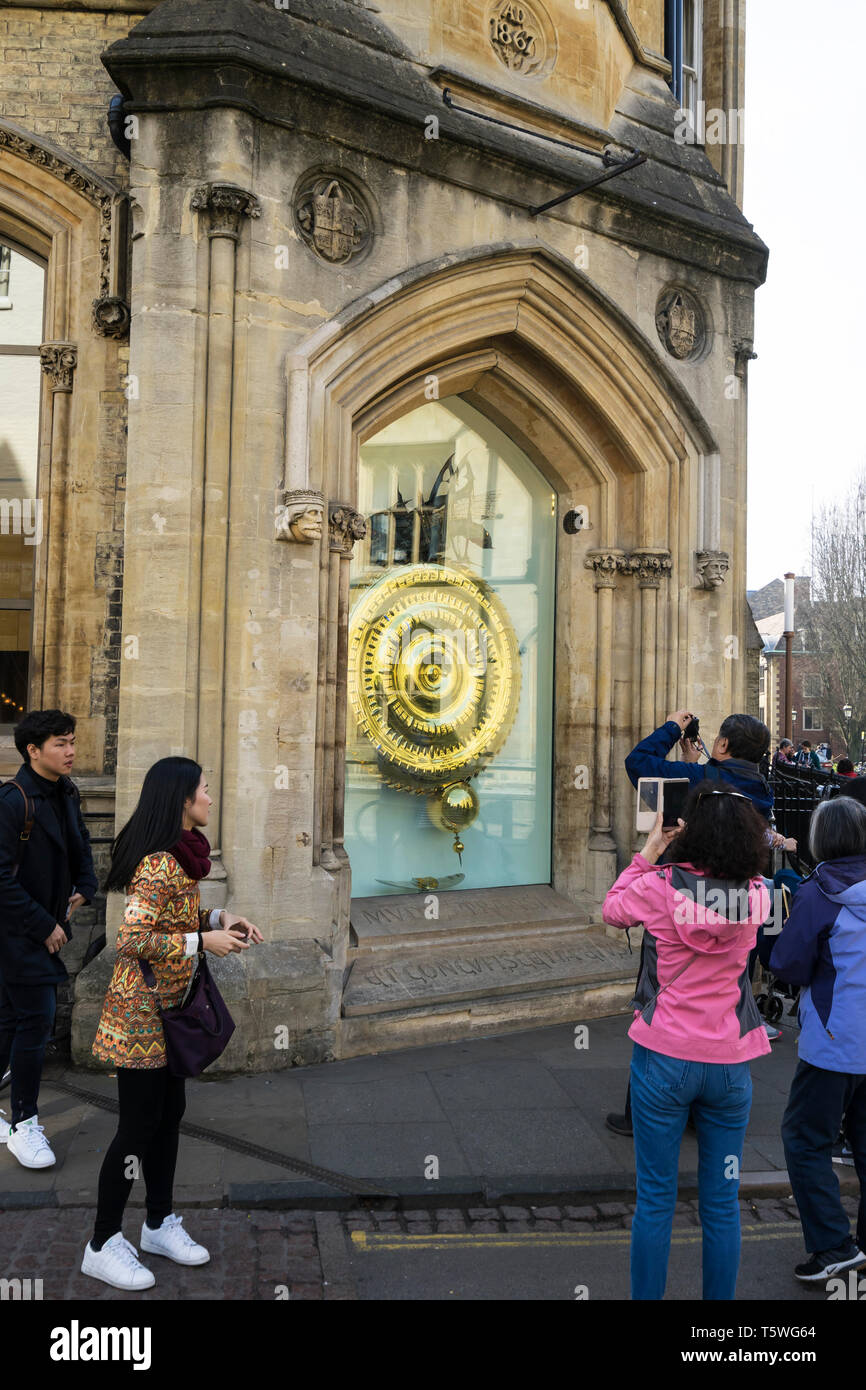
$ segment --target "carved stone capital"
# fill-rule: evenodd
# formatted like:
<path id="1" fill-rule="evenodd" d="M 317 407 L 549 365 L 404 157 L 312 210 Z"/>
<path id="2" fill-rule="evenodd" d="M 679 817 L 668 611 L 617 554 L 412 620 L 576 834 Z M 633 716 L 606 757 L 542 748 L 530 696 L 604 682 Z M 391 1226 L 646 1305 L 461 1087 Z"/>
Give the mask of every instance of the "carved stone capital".
<path id="1" fill-rule="evenodd" d="M 324 498 L 323 493 L 307 489 L 295 489 L 283 493 L 281 501 L 276 508 L 276 539 L 304 544 L 312 544 L 321 539 L 323 530 Z"/>
<path id="2" fill-rule="evenodd" d="M 70 342 L 50 342 L 40 345 L 40 360 L 42 368 L 49 380 L 51 391 L 71 393 L 73 388 L 73 374 L 77 364 L 77 345 Z"/>
<path id="3" fill-rule="evenodd" d="M 345 503 L 331 502 L 329 506 L 329 543 L 331 551 L 337 551 L 346 556 L 351 556 L 355 540 L 364 539 L 366 532 L 366 518 Z"/>
<path id="4" fill-rule="evenodd" d="M 633 552 L 628 558 L 630 571 L 637 575 L 639 586 L 643 588 L 652 587 L 657 589 L 660 585 L 661 579 L 669 576 L 672 569 L 672 559 L 669 551 L 657 549 L 646 549 Z"/>
<path id="5" fill-rule="evenodd" d="M 210 221 L 208 237 L 220 236 L 238 240 L 241 216 L 256 218 L 261 217 L 262 209 L 259 199 L 252 193 L 237 186 L 228 184 L 213 184 L 200 187 L 194 191 L 190 203 L 191 209 L 208 214 Z"/>
<path id="6" fill-rule="evenodd" d="M 698 587 L 710 590 L 715 590 L 721 586 L 730 567 L 730 558 L 727 552 L 704 550 L 696 552 L 696 565 L 698 577 Z"/>
<path id="7" fill-rule="evenodd" d="M 92 310 L 92 321 L 95 331 L 106 338 L 121 339 L 128 335 L 131 315 L 129 306 L 124 299 L 117 296 L 106 296 L 93 301 Z"/>
<path id="8" fill-rule="evenodd" d="M 589 551 L 584 561 L 584 567 L 594 570 L 594 589 L 615 588 L 617 575 L 623 572 L 623 565 L 626 559 L 625 552 L 617 549 L 601 549 Z"/>

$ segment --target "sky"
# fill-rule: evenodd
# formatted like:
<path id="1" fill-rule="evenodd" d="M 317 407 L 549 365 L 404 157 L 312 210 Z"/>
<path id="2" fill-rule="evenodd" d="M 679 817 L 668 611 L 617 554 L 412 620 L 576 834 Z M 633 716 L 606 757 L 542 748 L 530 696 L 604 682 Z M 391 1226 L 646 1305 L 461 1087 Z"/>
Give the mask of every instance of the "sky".
<path id="1" fill-rule="evenodd" d="M 809 574 L 811 507 L 841 497 L 866 459 L 866 228 L 864 224 L 864 159 L 860 147 L 864 52 L 866 48 L 866 0 L 747 0 L 744 213 L 770 249 L 767 283 L 756 292 L 755 359 L 749 366 L 748 588 L 759 588 L 788 570 Z"/>

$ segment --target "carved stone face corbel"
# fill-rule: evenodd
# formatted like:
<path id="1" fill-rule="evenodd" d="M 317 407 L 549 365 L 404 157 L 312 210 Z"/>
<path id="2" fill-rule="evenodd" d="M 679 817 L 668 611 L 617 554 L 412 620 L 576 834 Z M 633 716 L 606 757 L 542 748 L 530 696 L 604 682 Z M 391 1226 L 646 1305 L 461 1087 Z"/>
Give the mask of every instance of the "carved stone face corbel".
<path id="1" fill-rule="evenodd" d="M 698 578 L 698 587 L 710 590 L 715 590 L 723 584 L 730 565 L 729 555 L 725 552 L 717 551 L 701 550 L 696 553 L 696 563 Z"/>
<path id="2" fill-rule="evenodd" d="M 305 489 L 285 491 L 281 500 L 276 509 L 276 539 L 304 544 L 312 544 L 321 539 L 323 533 L 324 497 L 321 492 Z"/>
<path id="3" fill-rule="evenodd" d="M 351 557 L 355 541 L 366 537 L 366 518 L 347 504 L 340 502 L 330 502 L 329 507 L 329 539 L 330 549 Z"/>

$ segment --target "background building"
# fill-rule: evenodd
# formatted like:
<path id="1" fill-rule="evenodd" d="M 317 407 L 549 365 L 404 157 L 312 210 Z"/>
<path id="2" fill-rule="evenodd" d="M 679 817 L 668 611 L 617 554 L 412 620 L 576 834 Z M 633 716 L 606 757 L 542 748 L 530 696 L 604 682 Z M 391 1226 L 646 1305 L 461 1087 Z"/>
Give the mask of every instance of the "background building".
<path id="1" fill-rule="evenodd" d="M 744 3 L 739 0 L 588 0 L 439 0 L 165 1 L 60 3 L 7 7 L 0 19 L 7 63 L 0 128 L 0 236 L 30 279 L 28 329 L 16 330 L 14 372 L 30 370 L 30 394 L 9 430 L 4 477 L 23 477 L 35 454 L 46 536 L 36 547 L 29 642 L 26 703 L 69 707 L 81 716 L 79 767 L 96 829 L 128 816 L 148 765 L 170 752 L 198 757 L 215 796 L 210 901 L 228 902 L 262 925 L 267 943 L 219 972 L 239 1026 L 224 1064 L 258 1068 L 609 1010 L 628 998 L 634 963 L 595 924 L 603 894 L 633 846 L 634 793 L 621 769 L 630 746 L 678 705 L 698 709 L 705 731 L 755 698 L 754 629 L 745 598 L 746 385 L 756 291 L 768 253 L 741 212 Z M 111 963 L 110 947 L 78 976 L 73 1046 L 85 1061 Z M 28 581 L 6 566 L 4 601 L 29 601 Z M 43 365 L 37 420 L 33 419 L 35 346 Z"/>

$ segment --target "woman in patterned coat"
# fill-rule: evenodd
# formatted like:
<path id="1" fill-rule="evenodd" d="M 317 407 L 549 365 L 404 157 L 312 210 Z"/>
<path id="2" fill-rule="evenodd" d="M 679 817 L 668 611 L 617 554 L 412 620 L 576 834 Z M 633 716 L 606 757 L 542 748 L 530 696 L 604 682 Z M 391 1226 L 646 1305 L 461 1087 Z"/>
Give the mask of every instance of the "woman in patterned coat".
<path id="1" fill-rule="evenodd" d="M 121 1235 L 122 1215 L 140 1163 L 145 1181 L 147 1212 L 141 1235 L 141 1249 L 191 1266 L 208 1262 L 209 1252 L 192 1240 L 171 1208 L 181 1118 L 185 1108 L 185 1081 L 168 1072 L 162 1024 L 157 1009 L 179 1006 L 193 977 L 199 952 L 206 950 L 219 957 L 245 949 L 264 938 L 256 926 L 224 909 L 202 910 L 199 904 L 199 880 L 210 872 L 209 843 L 199 827 L 207 825 L 211 802 L 201 767 L 190 758 L 172 757 L 155 762 L 144 778 L 139 805 L 114 842 L 106 891 L 127 890 L 127 906 L 117 942 L 116 960 L 92 1050 L 95 1057 L 116 1067 L 119 1109 L 118 1129 L 100 1170 L 95 1232 L 85 1251 L 81 1271 L 121 1289 L 140 1290 L 154 1285 L 154 1275 L 138 1261 L 136 1248 Z M 146 984 L 139 964 L 142 959 L 151 963 L 158 1001 Z"/>

